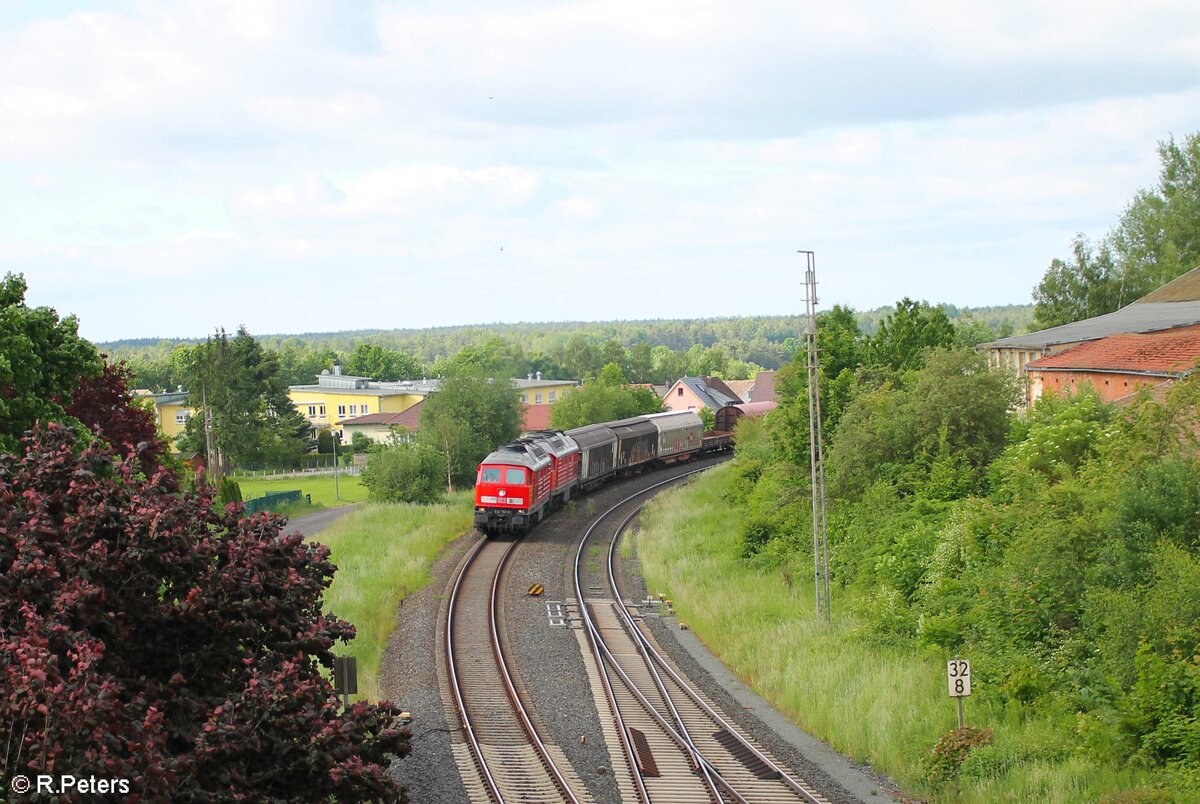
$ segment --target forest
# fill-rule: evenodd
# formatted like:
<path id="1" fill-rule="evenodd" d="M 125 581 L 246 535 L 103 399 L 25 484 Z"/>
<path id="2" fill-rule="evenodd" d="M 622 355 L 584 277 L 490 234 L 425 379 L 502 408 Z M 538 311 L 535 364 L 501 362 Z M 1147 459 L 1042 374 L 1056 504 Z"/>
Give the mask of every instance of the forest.
<path id="1" fill-rule="evenodd" d="M 538 372 L 551 379 L 588 379 L 597 377 L 604 366 L 615 363 L 630 382 L 664 384 L 683 376 L 718 376 L 724 379 L 750 379 L 758 369 L 779 369 L 794 353 L 803 324 L 800 316 L 613 322 L 573 322 L 506 324 L 428 329 L 255 336 L 260 346 L 278 366 L 280 380 L 287 385 L 310 384 L 315 376 L 338 360 L 346 373 L 387 381 L 446 375 L 469 364 L 497 376 L 523 377 Z M 138 339 L 98 345 L 111 359 L 128 361 L 138 386 L 158 390 L 187 384 L 189 349 L 202 342 L 174 339 Z M 958 328 L 960 342 L 970 345 L 1026 331 L 1034 320 L 1031 304 L 973 308 L 940 305 Z M 884 307 L 854 314 L 861 330 L 870 335 L 892 308 Z"/>

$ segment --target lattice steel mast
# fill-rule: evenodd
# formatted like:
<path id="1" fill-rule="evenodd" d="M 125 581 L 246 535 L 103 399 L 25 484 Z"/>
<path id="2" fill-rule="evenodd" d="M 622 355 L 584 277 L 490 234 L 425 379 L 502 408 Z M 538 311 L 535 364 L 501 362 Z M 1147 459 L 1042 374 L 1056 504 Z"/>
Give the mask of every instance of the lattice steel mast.
<path id="1" fill-rule="evenodd" d="M 806 320 L 804 334 L 807 358 L 807 382 L 809 413 L 813 540 L 814 548 L 814 582 L 817 614 L 828 620 L 831 615 L 830 602 L 828 546 L 821 405 L 819 385 L 819 353 L 817 340 L 816 303 L 815 252 L 800 250 L 806 259 L 805 283 Z"/>

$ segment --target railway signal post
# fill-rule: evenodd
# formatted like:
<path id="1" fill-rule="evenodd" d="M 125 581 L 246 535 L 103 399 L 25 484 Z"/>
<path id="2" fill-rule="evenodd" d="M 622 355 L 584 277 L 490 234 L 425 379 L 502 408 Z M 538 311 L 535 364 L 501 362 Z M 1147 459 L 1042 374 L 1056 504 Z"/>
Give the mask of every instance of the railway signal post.
<path id="1" fill-rule="evenodd" d="M 817 614 L 831 621 L 830 600 L 823 443 L 819 386 L 819 359 L 816 314 L 817 302 L 814 252 L 801 250 L 806 258 L 805 284 L 806 320 L 804 334 L 807 357 L 807 384 L 809 413 L 811 485 L 812 491 L 812 519 L 814 554 L 814 578 Z"/>

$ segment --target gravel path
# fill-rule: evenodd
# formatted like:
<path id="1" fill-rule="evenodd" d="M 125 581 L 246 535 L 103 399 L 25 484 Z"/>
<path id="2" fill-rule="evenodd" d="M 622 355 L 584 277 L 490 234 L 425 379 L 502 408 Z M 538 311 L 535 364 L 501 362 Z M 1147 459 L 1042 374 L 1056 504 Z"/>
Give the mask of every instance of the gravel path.
<path id="1" fill-rule="evenodd" d="M 359 508 L 360 503 L 354 503 L 333 508 L 325 509 L 309 514 L 290 519 L 283 531 L 289 533 L 298 531 L 307 538 L 312 536 L 333 522 Z"/>

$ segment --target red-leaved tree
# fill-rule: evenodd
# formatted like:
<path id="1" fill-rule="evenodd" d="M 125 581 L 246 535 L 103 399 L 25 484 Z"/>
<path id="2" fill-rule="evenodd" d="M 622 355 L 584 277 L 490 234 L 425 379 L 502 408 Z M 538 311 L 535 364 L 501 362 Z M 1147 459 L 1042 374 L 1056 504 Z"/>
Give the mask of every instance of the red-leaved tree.
<path id="1" fill-rule="evenodd" d="M 151 473 L 160 467 L 168 447 L 157 430 L 153 414 L 148 410 L 135 404 L 131 388 L 132 372 L 125 362 L 112 363 L 105 361 L 101 374 L 80 377 L 69 403 L 64 405 L 65 411 L 110 443 L 122 456 L 137 455 L 145 472 Z"/>
<path id="2" fill-rule="evenodd" d="M 391 756 L 407 755 L 409 735 L 392 704 L 355 704 L 344 712 L 320 668 L 331 668 L 334 642 L 353 638 L 354 627 L 321 611 L 321 597 L 335 573 L 326 548 L 281 531 L 282 518 L 267 513 L 241 519 L 239 505 L 216 510 L 208 493 L 179 492 L 173 474 L 163 469 L 146 478 L 133 455 L 122 458 L 100 441 L 80 450 L 72 430 L 50 423 L 22 441 L 23 455 L 0 454 L 0 742 L 0 773 L 6 790 L 14 773 L 129 779 L 131 800 L 392 800 L 401 794 L 386 770 Z"/>

